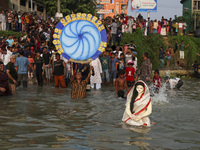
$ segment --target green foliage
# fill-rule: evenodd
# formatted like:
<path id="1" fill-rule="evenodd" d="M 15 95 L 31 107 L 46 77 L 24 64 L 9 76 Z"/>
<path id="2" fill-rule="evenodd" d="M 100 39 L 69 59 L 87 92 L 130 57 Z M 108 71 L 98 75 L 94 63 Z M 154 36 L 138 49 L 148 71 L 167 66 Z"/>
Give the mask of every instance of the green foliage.
<path id="1" fill-rule="evenodd" d="M 61 14 L 62 12 L 64 17 L 65 16 L 74 13 L 90 13 L 94 16 L 97 11 L 96 7 L 95 2 L 94 0 L 60 0 Z M 45 6 L 46 4 L 47 14 L 52 15 L 54 16 L 57 11 L 57 0 L 36 0 L 42 2 Z"/>
<path id="2" fill-rule="evenodd" d="M 168 37 L 170 38 L 170 43 L 175 44 L 176 39 L 179 45 L 183 39 L 184 43 L 185 47 L 186 46 L 189 44 L 190 45 L 186 48 L 185 48 L 184 52 L 185 54 L 186 68 L 189 69 L 190 69 L 195 60 L 199 57 L 196 55 L 198 51 L 198 47 L 200 44 L 199 39 L 194 37 L 184 36 L 172 36 Z"/>
<path id="3" fill-rule="evenodd" d="M 137 29 L 136 32 L 132 33 L 133 34 L 128 33 L 124 33 L 122 37 L 122 44 L 123 46 L 125 42 L 129 43 L 133 40 L 135 45 L 137 46 L 136 50 L 138 54 L 138 65 L 140 66 L 143 60 L 142 56 L 143 52 L 147 52 L 149 53 L 149 57 L 152 63 L 153 69 L 159 69 L 159 58 L 158 56 L 159 48 L 162 47 L 166 50 L 168 46 L 171 46 L 173 50 L 175 43 L 176 39 L 179 45 L 183 39 L 185 46 L 189 44 L 190 45 L 186 48 L 185 49 L 185 55 L 186 69 L 190 69 L 195 60 L 200 60 L 199 56 L 195 55 L 198 53 L 200 53 L 200 48 L 199 50 L 200 44 L 200 39 L 198 38 L 186 36 L 168 36 L 168 41 L 164 41 L 166 40 L 162 36 L 158 34 L 154 34 L 150 36 L 146 37 L 145 37 L 140 29 Z M 175 60 L 178 60 L 179 56 L 178 54 L 177 58 L 172 58 L 171 63 L 172 64 L 174 64 Z M 179 53 L 179 49 L 178 48 L 177 54 Z"/>
<path id="4" fill-rule="evenodd" d="M 3 32 L 7 38 L 9 35 L 16 35 L 14 36 L 18 38 L 19 36 L 20 38 L 20 32 L 10 31 L 0 31 L 0 35 L 2 35 Z"/>

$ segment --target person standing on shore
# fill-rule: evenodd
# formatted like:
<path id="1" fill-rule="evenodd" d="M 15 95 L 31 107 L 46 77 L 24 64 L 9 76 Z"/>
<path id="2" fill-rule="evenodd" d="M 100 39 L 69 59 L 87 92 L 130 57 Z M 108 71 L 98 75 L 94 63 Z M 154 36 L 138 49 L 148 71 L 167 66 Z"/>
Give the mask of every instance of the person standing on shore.
<path id="1" fill-rule="evenodd" d="M 167 68 L 171 67 L 170 66 L 171 56 L 171 47 L 170 47 L 166 50 L 165 54 L 166 52 L 167 60 Z"/>
<path id="2" fill-rule="evenodd" d="M 0 15 L 1 29 L 2 31 L 6 31 L 6 19 L 7 21 L 5 13 L 3 10 L 1 15 Z"/>
<path id="3" fill-rule="evenodd" d="M 164 52 L 163 47 L 161 47 L 159 51 L 159 62 L 160 68 L 163 68 L 164 66 L 164 62 L 165 50 Z"/>
<path id="4" fill-rule="evenodd" d="M 185 47 L 186 49 L 189 45 L 189 44 L 185 46 L 184 41 L 182 39 L 181 44 L 179 44 L 180 49 L 179 53 L 180 51 L 180 61 L 182 61 L 183 63 L 184 59 L 184 53 Z"/>
<path id="5" fill-rule="evenodd" d="M 115 45 L 116 43 L 117 27 L 117 24 L 114 18 L 112 21 L 112 24 L 108 27 L 111 27 L 111 34 L 112 44 Z"/>

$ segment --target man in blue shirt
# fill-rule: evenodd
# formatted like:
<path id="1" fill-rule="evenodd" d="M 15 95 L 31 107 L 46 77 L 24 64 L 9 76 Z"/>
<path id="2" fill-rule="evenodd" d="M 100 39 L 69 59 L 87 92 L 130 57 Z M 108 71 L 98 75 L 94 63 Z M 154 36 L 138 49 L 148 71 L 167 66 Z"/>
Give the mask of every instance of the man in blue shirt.
<path id="1" fill-rule="evenodd" d="M 25 88 L 27 88 L 27 84 L 28 72 L 28 67 L 29 63 L 28 58 L 27 58 L 23 56 L 24 52 L 25 51 L 20 50 L 22 51 L 19 51 L 19 56 L 16 60 L 15 64 L 18 75 L 18 79 L 17 83 L 18 82 L 17 86 L 20 86 L 21 82 L 22 81 L 24 89 Z"/>
<path id="2" fill-rule="evenodd" d="M 113 75 L 113 86 L 115 86 L 116 77 L 117 73 L 117 70 L 116 65 L 118 61 L 119 63 L 119 60 L 115 58 L 115 53 L 113 53 L 112 52 L 111 57 L 109 64 L 109 82 L 111 78 Z"/>
<path id="3" fill-rule="evenodd" d="M 12 46 L 13 40 L 11 34 L 6 41 L 8 42 L 9 46 L 13 47 Z"/>

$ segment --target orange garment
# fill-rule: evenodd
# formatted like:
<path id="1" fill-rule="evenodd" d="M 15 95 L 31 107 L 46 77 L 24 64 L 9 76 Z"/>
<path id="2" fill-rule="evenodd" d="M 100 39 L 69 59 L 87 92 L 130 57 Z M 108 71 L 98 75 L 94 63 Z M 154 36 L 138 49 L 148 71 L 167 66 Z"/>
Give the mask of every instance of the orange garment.
<path id="1" fill-rule="evenodd" d="M 25 17 L 26 23 L 29 23 L 29 18 L 27 14 Z"/>
<path id="2" fill-rule="evenodd" d="M 55 82 L 55 87 L 59 87 L 59 85 L 60 83 L 62 88 L 66 88 L 65 80 L 65 76 L 63 75 L 59 76 L 54 76 Z"/>
<path id="3" fill-rule="evenodd" d="M 30 64 L 34 63 L 34 59 L 32 58 L 28 58 Z"/>

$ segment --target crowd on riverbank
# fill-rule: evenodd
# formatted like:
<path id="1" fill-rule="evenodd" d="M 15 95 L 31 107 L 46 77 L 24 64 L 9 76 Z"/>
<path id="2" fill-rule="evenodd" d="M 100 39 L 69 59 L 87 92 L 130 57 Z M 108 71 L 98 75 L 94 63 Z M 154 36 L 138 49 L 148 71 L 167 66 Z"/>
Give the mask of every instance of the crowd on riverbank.
<path id="1" fill-rule="evenodd" d="M 79 71 L 85 80 L 90 71 L 89 65 L 73 63 L 72 69 L 69 65 L 72 63 L 60 56 L 52 43 L 52 34 L 53 36 L 55 25 L 59 22 L 52 17 L 49 17 L 46 21 L 40 16 L 28 13 L 16 13 L 9 11 L 0 13 L 0 19 L 2 30 L 11 30 L 22 31 L 20 37 L 16 37 L 15 35 L 9 35 L 7 38 L 4 33 L 0 37 L 0 49 L 1 75 L 0 80 L 2 80 L 0 86 L 10 88 L 13 94 L 14 94 L 16 86 L 20 86 L 21 81 L 24 88 L 26 88 L 28 78 L 32 79 L 33 77 L 37 77 L 37 82 L 39 86 L 43 86 L 43 79 L 48 84 L 54 76 L 55 87 L 59 87 L 59 83 L 64 89 L 71 82 L 69 82 L 71 75 L 75 76 Z M 117 16 L 113 18 L 108 17 L 102 20 L 102 21 L 106 28 L 108 35 L 108 45 L 105 52 L 97 59 L 91 62 L 90 64 L 93 68 L 93 72 L 90 78 L 91 89 L 95 84 L 97 89 L 101 88 L 101 82 L 115 86 L 117 78 L 123 73 L 126 77 L 126 83 L 129 88 L 134 85 L 135 81 L 137 81 L 137 75 L 144 81 L 150 81 L 152 77 L 152 66 L 151 61 L 148 57 L 148 53 L 143 53 L 143 64 L 138 68 L 137 64 L 138 58 L 137 47 L 133 41 L 122 46 L 119 44 L 124 31 L 132 33 L 138 27 L 144 30 L 144 35 L 146 35 L 159 33 L 158 30 L 160 24 L 167 32 L 167 28 L 170 28 L 169 32 L 173 34 L 171 18 L 168 22 L 164 17 L 161 22 L 157 22 L 157 24 L 149 19 L 146 22 L 140 14 L 136 20 L 131 17 L 127 17 Z M 158 55 L 160 62 L 160 68 L 163 68 L 163 57 L 167 56 L 167 66 L 169 67 L 172 48 L 169 48 L 166 52 L 161 49 Z M 183 43 L 180 46 L 181 56 L 184 60 L 184 48 L 186 47 Z M 180 33 L 181 35 L 183 30 L 180 27 Z M 0 88 L 1 92 L 6 89 Z M 3 81 L 5 81 L 5 85 L 2 85 Z M 116 46 L 116 41 L 118 42 L 118 46 Z M 71 72 L 73 67 L 73 74 Z"/>
<path id="2" fill-rule="evenodd" d="M 144 19 L 142 15 L 140 14 L 135 18 L 131 16 L 118 15 L 113 17 L 114 18 L 108 17 L 107 16 L 104 20 L 103 18 L 102 21 L 104 24 L 106 28 L 108 36 L 108 43 L 114 42 L 114 44 L 116 40 L 119 41 L 120 41 L 121 32 L 122 33 L 133 33 L 138 28 L 139 28 L 144 32 L 142 33 L 146 36 L 153 34 L 160 34 L 164 36 L 167 36 L 168 34 L 173 35 L 186 35 L 186 31 L 187 25 L 184 19 L 178 22 L 179 21 L 173 20 L 170 18 L 168 19 L 163 17 L 159 20 L 155 19 L 156 20 L 151 20 L 150 18 Z M 116 27 L 121 30 L 117 30 L 117 32 L 112 31 L 112 28 L 109 28 L 112 26 Z M 114 38 L 117 37 L 116 39 Z"/>

